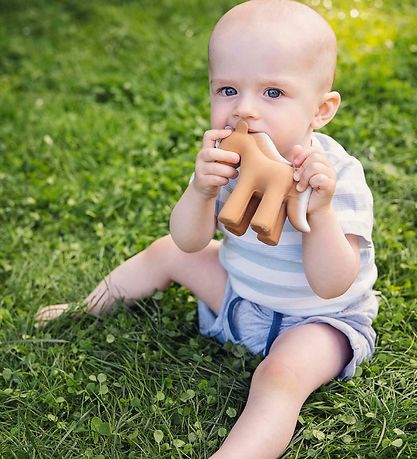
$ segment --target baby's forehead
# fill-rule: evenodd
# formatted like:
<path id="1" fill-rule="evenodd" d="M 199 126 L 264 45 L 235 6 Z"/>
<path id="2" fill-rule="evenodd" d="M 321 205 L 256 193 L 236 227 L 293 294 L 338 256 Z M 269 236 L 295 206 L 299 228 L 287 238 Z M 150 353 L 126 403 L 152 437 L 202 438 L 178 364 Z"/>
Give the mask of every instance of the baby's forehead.
<path id="1" fill-rule="evenodd" d="M 307 36 L 300 31 L 295 34 L 293 28 L 275 23 L 265 23 L 261 26 L 253 23 L 244 23 L 234 22 L 223 26 L 214 32 L 210 41 L 210 48 L 215 49 L 229 47 L 237 43 L 249 49 L 256 48 L 260 51 L 264 49 L 294 47 L 298 42 L 303 48 L 308 48 L 312 42 Z"/>
<path id="2" fill-rule="evenodd" d="M 210 66 L 221 63 L 232 65 L 238 60 L 245 61 L 254 65 L 261 65 L 267 60 L 271 67 L 284 65 L 293 69 L 300 69 L 305 66 L 312 66 L 316 61 L 321 48 L 312 37 L 299 33 L 295 33 L 291 27 L 278 27 L 274 24 L 266 24 L 262 27 L 250 24 L 243 28 L 236 23 L 229 27 L 225 27 L 219 30 L 210 42 Z"/>
<path id="3" fill-rule="evenodd" d="M 328 73 L 327 81 L 333 80 L 337 50 L 336 38 L 332 29 L 325 19 L 313 10 L 305 5 L 286 0 L 253 0 L 237 6 L 225 14 L 216 25 L 211 36 L 209 46 L 209 60 L 211 69 L 216 62 L 216 58 L 224 47 L 231 46 L 237 41 L 244 45 L 240 49 L 266 48 L 271 50 L 275 49 L 284 52 L 293 53 L 294 59 L 299 59 L 298 66 L 320 66 L 323 73 Z"/>

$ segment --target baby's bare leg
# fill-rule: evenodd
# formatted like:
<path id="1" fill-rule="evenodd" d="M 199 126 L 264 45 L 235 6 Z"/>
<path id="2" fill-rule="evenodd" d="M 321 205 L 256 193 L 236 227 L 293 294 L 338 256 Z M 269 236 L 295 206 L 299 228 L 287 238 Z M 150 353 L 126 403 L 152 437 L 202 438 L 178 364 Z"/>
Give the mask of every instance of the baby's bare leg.
<path id="1" fill-rule="evenodd" d="M 163 291 L 174 281 L 189 289 L 214 309 L 219 309 L 222 302 L 225 287 L 226 275 L 218 260 L 218 242 L 214 241 L 201 251 L 194 253 L 184 253 L 175 244 L 169 235 L 156 241 L 143 251 L 124 262 L 107 276 L 85 300 L 92 314 L 97 314 L 108 311 L 119 299 L 129 306 L 139 299 L 147 297 L 153 294 L 155 290 Z"/>
<path id="2" fill-rule="evenodd" d="M 270 353 L 258 367 L 254 373 L 246 406 L 242 414 L 221 447 L 211 458 L 216 459 L 254 459 L 274 459 L 284 452 L 293 435 L 299 413 L 304 402 L 311 393 L 321 385 L 336 377 L 347 363 L 351 355 L 351 349 L 346 336 L 331 326 L 324 324 L 309 324 L 286 331 L 275 341 Z"/>
<path id="3" fill-rule="evenodd" d="M 155 290 L 165 290 L 172 282 L 176 282 L 191 290 L 195 295 L 201 299 L 217 313 L 221 306 L 225 289 L 227 275 L 218 260 L 219 241 L 212 241 L 203 251 L 192 253 L 182 252 L 175 244 L 169 235 L 156 241 L 143 251 L 127 260 L 107 275 L 87 297 L 85 303 L 88 311 L 94 315 L 110 311 L 118 300 L 128 305 L 132 305 L 135 301 L 152 295 Z M 37 314 L 37 320 L 41 322 L 49 320 L 58 316 L 67 308 L 66 304 L 45 307 Z"/>

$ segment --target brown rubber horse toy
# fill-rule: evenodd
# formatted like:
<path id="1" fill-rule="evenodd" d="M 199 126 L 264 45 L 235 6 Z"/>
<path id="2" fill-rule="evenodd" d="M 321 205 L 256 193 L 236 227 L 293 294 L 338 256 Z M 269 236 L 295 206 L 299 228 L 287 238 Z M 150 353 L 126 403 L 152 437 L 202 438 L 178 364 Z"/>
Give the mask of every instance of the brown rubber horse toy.
<path id="1" fill-rule="evenodd" d="M 219 147 L 225 150 L 236 152 L 241 156 L 239 175 L 236 186 L 219 214 L 218 219 L 233 234 L 240 236 L 246 232 L 249 225 L 257 234 L 258 239 L 268 245 L 277 245 L 287 216 L 292 225 L 301 232 L 309 232 L 310 228 L 307 221 L 307 209 L 311 188 L 301 193 L 296 190 L 291 163 L 281 156 L 268 135 L 264 133 L 248 133 L 248 126 L 245 121 L 239 120 L 234 132 L 220 142 Z"/>

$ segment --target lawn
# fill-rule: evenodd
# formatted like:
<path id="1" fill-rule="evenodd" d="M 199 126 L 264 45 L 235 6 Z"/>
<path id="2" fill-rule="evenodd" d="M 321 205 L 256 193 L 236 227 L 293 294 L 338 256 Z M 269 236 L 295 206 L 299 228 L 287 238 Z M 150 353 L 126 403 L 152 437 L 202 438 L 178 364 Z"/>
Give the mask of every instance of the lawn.
<path id="1" fill-rule="evenodd" d="M 34 314 L 40 306 L 64 301 L 79 302 L 105 273 L 167 232 L 170 212 L 188 182 L 203 133 L 209 126 L 206 45 L 211 26 L 222 13 L 237 2 L 232 0 L 101 0 L 0 0 L 0 458 L 205 458 L 218 447 L 242 409 L 257 359 L 248 360 L 243 347 L 218 344 L 198 335 L 195 298 L 178 286 L 139 304 L 134 312 L 121 307 L 116 314 L 105 318 L 60 319 L 43 330 L 34 329 Z M 351 382 L 334 381 L 312 395 L 302 410 L 295 435 L 284 458 L 417 458 L 417 316 L 416 312 L 417 92 L 417 6 L 414 0 L 332 0 L 310 0 L 333 24 L 339 40 L 340 55 L 336 86 L 344 100 L 337 118 L 325 129 L 362 161 L 375 201 L 374 237 L 379 275 L 375 288 L 380 292 L 380 313 L 375 324 L 378 335 L 376 356 L 362 365 Z"/>

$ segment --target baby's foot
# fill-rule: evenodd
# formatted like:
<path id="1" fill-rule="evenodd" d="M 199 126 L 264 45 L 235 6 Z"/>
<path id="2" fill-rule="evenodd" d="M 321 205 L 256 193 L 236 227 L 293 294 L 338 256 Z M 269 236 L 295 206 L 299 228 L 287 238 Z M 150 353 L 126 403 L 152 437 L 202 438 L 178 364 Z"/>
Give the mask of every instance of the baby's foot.
<path id="1" fill-rule="evenodd" d="M 69 304 L 59 304 L 53 305 L 43 307 L 36 313 L 35 320 L 35 328 L 42 328 L 51 320 L 55 319 L 61 315 L 69 308 Z"/>

